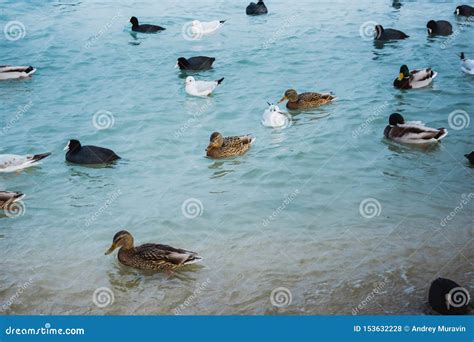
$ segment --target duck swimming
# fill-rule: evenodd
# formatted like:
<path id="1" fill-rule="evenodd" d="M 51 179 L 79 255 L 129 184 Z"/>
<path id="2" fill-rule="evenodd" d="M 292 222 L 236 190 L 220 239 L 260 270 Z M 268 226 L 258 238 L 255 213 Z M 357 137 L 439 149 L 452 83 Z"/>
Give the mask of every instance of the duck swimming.
<path id="1" fill-rule="evenodd" d="M 283 97 L 279 101 L 279 103 L 288 100 L 286 107 L 291 110 L 304 109 L 318 107 L 325 104 L 329 103 L 335 99 L 335 96 L 328 94 L 322 94 L 314 92 L 306 92 L 299 94 L 293 89 L 288 89 L 285 93 Z"/>
<path id="2" fill-rule="evenodd" d="M 90 145 L 82 146 L 79 140 L 71 139 L 65 147 L 64 150 L 66 150 L 66 161 L 77 164 L 87 164 L 91 165 L 96 164 L 107 164 L 117 160 L 121 158 L 113 151 L 109 149 Z"/>
<path id="3" fill-rule="evenodd" d="M 157 25 L 146 24 L 142 24 L 140 25 L 138 20 L 136 17 L 132 16 L 130 19 L 130 23 L 132 24 L 132 31 L 136 32 L 145 33 L 155 33 L 161 31 L 166 29 L 162 27 Z"/>
<path id="4" fill-rule="evenodd" d="M 4 66 L 0 66 L 0 80 L 8 80 L 15 79 L 28 78 L 37 71 L 36 70 L 35 68 L 31 66 L 20 66 L 2 65 Z"/>
<path id="5" fill-rule="evenodd" d="M 118 255 L 118 259 L 121 264 L 138 269 L 145 270 L 171 270 L 183 266 L 199 262 L 203 259 L 194 252 L 182 249 L 175 248 L 167 245 L 148 243 L 135 247 L 133 236 L 127 231 L 123 230 L 116 233 L 113 238 L 113 242 L 111 246 L 105 253 L 105 255 L 112 253 L 115 249 L 119 248 Z"/>
<path id="6" fill-rule="evenodd" d="M 0 209 L 8 209 L 11 204 L 15 202 L 19 201 L 23 199 L 25 195 L 22 193 L 18 192 L 4 191 L 0 191 Z"/>
<path id="7" fill-rule="evenodd" d="M 461 67 L 462 71 L 470 75 L 474 75 L 474 60 L 466 58 L 464 52 L 461 52 L 460 56 L 461 62 Z"/>
<path id="8" fill-rule="evenodd" d="M 428 35 L 431 36 L 445 36 L 449 35 L 453 33 L 452 26 L 448 21 L 443 20 L 433 21 L 435 20 L 431 20 L 427 23 Z"/>
<path id="9" fill-rule="evenodd" d="M 267 14 L 268 12 L 267 8 L 263 1 L 264 0 L 260 0 L 256 3 L 252 2 L 247 6 L 246 10 L 246 14 L 249 15 L 260 15 Z"/>
<path id="10" fill-rule="evenodd" d="M 467 301 L 469 300 L 469 294 L 466 289 L 462 288 L 459 284 L 452 280 L 444 278 L 437 278 L 432 282 L 429 290 L 428 301 L 433 310 L 443 315 L 465 315 L 469 313 L 469 309 Z M 458 307 L 457 302 L 460 298 L 463 302 L 466 298 L 466 303 Z M 456 302 L 456 306 L 452 304 Z"/>
<path id="11" fill-rule="evenodd" d="M 405 39 L 410 37 L 403 32 L 398 30 L 387 28 L 389 29 L 384 29 L 382 25 L 376 25 L 375 28 L 375 35 L 374 39 L 382 41 L 393 40 Z"/>
<path id="12" fill-rule="evenodd" d="M 402 89 L 415 89 L 425 87 L 432 83 L 433 79 L 437 76 L 437 72 L 434 71 L 430 68 L 410 71 L 406 65 L 402 65 L 400 68 L 400 72 L 399 77 L 394 80 L 393 84 L 395 88 Z"/>
<path id="13" fill-rule="evenodd" d="M 239 156 L 245 154 L 250 148 L 255 139 L 250 135 L 235 136 L 227 137 L 223 137 L 219 132 L 215 132 L 211 135 L 209 144 L 206 150 L 207 152 L 207 156 L 211 158 L 226 158 L 230 157 Z"/>
<path id="14" fill-rule="evenodd" d="M 207 70 L 211 68 L 213 63 L 216 59 L 214 57 L 200 56 L 195 56 L 197 57 L 192 57 L 187 59 L 183 57 L 178 58 L 176 66 L 180 68 L 180 70 L 195 70 L 193 71 L 202 70 Z"/>
<path id="15" fill-rule="evenodd" d="M 459 5 L 461 6 L 457 6 L 455 12 L 453 13 L 459 16 L 464 16 L 468 17 L 470 16 L 474 16 L 474 7 L 467 5 Z"/>
<path id="16" fill-rule="evenodd" d="M 9 154 L 0 155 L 0 172 L 12 172 L 22 170 L 34 166 L 39 165 L 41 160 L 52 154 L 50 153 L 42 153 L 44 154 L 29 155 L 25 156 Z"/>
<path id="17" fill-rule="evenodd" d="M 406 123 L 402 115 L 398 113 L 392 113 L 389 118 L 389 125 L 384 130 L 384 136 L 389 139 L 402 143 L 409 144 L 420 144 L 437 143 L 448 134 L 447 130 L 443 128 L 436 129 L 427 127 L 421 122 L 410 122 Z"/>

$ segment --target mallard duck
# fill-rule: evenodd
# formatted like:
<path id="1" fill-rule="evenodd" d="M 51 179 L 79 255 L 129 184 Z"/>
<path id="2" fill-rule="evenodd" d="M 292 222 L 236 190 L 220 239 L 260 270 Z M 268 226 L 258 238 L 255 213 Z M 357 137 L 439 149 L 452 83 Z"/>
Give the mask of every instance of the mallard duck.
<path id="1" fill-rule="evenodd" d="M 264 112 L 262 118 L 262 124 L 267 127 L 271 127 L 276 128 L 289 126 L 291 123 L 291 116 L 287 113 L 281 112 L 279 107 L 277 105 L 273 105 L 269 103 L 269 107 Z"/>
<path id="2" fill-rule="evenodd" d="M 464 52 L 461 52 L 459 56 L 461 60 L 461 67 L 462 71 L 468 74 L 473 75 L 474 75 L 474 60 L 468 59 L 465 56 Z"/>
<path id="3" fill-rule="evenodd" d="M 438 142 L 447 135 L 447 130 L 443 128 L 436 129 L 427 127 L 421 122 L 410 122 L 406 123 L 402 115 L 398 113 L 392 113 L 389 118 L 389 124 L 384 131 L 384 136 L 387 138 L 398 142 L 410 144 L 419 144 L 434 143 Z"/>
<path id="4" fill-rule="evenodd" d="M 382 25 L 376 25 L 375 28 L 375 35 L 374 39 L 377 40 L 383 41 L 394 40 L 405 39 L 410 37 L 403 32 L 395 29 L 388 28 L 384 29 Z"/>
<path id="5" fill-rule="evenodd" d="M 220 85 L 225 78 L 218 79 L 220 80 L 211 81 L 195 80 L 195 78 L 191 76 L 188 76 L 185 81 L 185 90 L 189 95 L 201 97 L 210 95 L 218 85 Z"/>
<path id="6" fill-rule="evenodd" d="M 410 71 L 406 65 L 401 65 L 400 70 L 399 77 L 394 80 L 393 84 L 395 88 L 402 89 L 415 89 L 425 87 L 429 85 L 438 74 L 430 68 Z"/>
<path id="7" fill-rule="evenodd" d="M 442 20 L 434 21 L 436 20 L 430 20 L 427 24 L 428 35 L 431 36 L 447 36 L 452 34 L 453 33 L 452 26 L 448 21 Z"/>
<path id="8" fill-rule="evenodd" d="M 465 315 L 469 313 L 468 301 L 469 297 L 468 291 L 452 280 L 444 278 L 437 278 L 432 282 L 429 290 L 428 301 L 433 310 L 443 315 Z M 461 306 L 457 305 L 459 300 L 464 301 Z M 452 304 L 456 302 L 456 306 Z"/>
<path id="9" fill-rule="evenodd" d="M 335 99 L 334 95 L 328 94 L 322 94 L 314 92 L 307 92 L 299 94 L 293 89 L 288 89 L 285 93 L 283 97 L 279 101 L 279 103 L 288 100 L 286 107 L 291 110 L 311 108 L 320 106 L 328 103 Z"/>
<path id="10" fill-rule="evenodd" d="M 463 155 L 469 160 L 470 164 L 473 164 L 474 166 L 474 151 L 473 151 L 468 154 Z"/>
<path id="11" fill-rule="evenodd" d="M 0 191 L 0 209 L 8 209 L 9 206 L 13 203 L 19 201 L 24 198 L 25 195 L 19 192 L 4 191 Z"/>
<path id="12" fill-rule="evenodd" d="M 0 80 L 7 80 L 23 78 L 27 78 L 31 76 L 32 74 L 36 72 L 35 68 L 31 66 L 20 66 L 2 65 L 4 66 L 0 66 Z"/>
<path id="13" fill-rule="evenodd" d="M 116 248 L 120 248 L 118 252 L 118 260 L 124 265 L 144 270 L 171 270 L 182 266 L 197 263 L 203 259 L 194 252 L 182 249 L 175 248 L 167 245 L 149 243 L 135 247 L 133 237 L 128 231 L 122 230 L 115 234 L 112 245 L 105 253 L 105 256 L 113 252 Z"/>
<path id="14" fill-rule="evenodd" d="M 52 153 L 42 153 L 44 154 L 30 155 L 25 156 L 9 154 L 0 155 L 0 172 L 12 172 L 17 171 L 38 165 L 41 160 L 49 156 Z"/>
<path id="15" fill-rule="evenodd" d="M 224 137 L 218 132 L 214 132 L 210 137 L 210 141 L 208 146 L 206 150 L 207 152 L 207 156 L 213 158 L 225 158 L 229 157 L 238 156 L 245 154 L 250 148 L 255 139 L 250 135 L 235 136 L 229 137 Z"/>
<path id="16" fill-rule="evenodd" d="M 70 139 L 64 149 L 66 152 L 66 160 L 71 163 L 80 164 L 107 164 L 117 160 L 121 158 L 113 151 L 109 149 L 101 147 L 89 145 L 82 146 L 78 140 Z"/>
<path id="17" fill-rule="evenodd" d="M 147 24 L 142 24 L 140 25 L 138 20 L 136 17 L 132 16 L 130 19 L 130 23 L 132 24 L 132 31 L 136 32 L 145 33 L 155 33 L 161 31 L 166 29 L 162 27 L 157 25 Z"/>

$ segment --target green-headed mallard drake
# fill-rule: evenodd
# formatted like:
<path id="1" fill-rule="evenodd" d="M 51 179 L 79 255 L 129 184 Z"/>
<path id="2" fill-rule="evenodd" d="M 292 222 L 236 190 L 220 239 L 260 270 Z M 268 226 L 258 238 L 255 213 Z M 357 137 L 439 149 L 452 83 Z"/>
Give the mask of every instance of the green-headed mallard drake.
<path id="1" fill-rule="evenodd" d="M 402 115 L 398 113 L 392 113 L 389 118 L 389 125 L 385 127 L 384 134 L 385 137 L 401 143 L 412 144 L 417 144 L 436 143 L 446 136 L 448 132 L 445 128 L 434 129 L 434 128 L 427 127 L 422 123 L 417 121 L 415 122 L 407 122 L 406 124 Z"/>
<path id="2" fill-rule="evenodd" d="M 207 152 L 207 156 L 213 158 L 222 158 L 238 156 L 245 154 L 250 148 L 252 144 L 255 139 L 250 135 L 235 136 L 227 137 L 223 137 L 219 132 L 215 132 L 211 135 L 209 144 L 206 150 Z"/>
<path id="3" fill-rule="evenodd" d="M 400 70 L 399 77 L 395 79 L 393 84 L 395 88 L 402 89 L 412 89 L 421 88 L 429 85 L 438 74 L 430 68 L 410 71 L 406 65 L 401 65 Z"/>
<path id="4" fill-rule="evenodd" d="M 299 94 L 293 89 L 288 89 L 285 93 L 283 97 L 279 101 L 279 103 L 288 100 L 286 107 L 289 109 L 293 110 L 311 108 L 317 107 L 328 103 L 334 100 L 336 98 L 330 94 L 324 94 L 313 92 L 307 92 Z"/>
<path id="5" fill-rule="evenodd" d="M 167 245 L 149 243 L 136 247 L 134 245 L 134 240 L 131 234 L 126 231 L 119 231 L 114 236 L 112 246 L 104 253 L 107 255 L 117 248 L 120 248 L 118 254 L 118 260 L 124 265 L 144 270 L 171 270 L 183 266 L 199 262 L 203 259 L 194 252 L 182 249 L 178 249 Z"/>
<path id="6" fill-rule="evenodd" d="M 19 192 L 4 191 L 0 191 L 0 209 L 8 209 L 9 206 L 13 203 L 19 201 L 24 198 L 25 195 Z"/>

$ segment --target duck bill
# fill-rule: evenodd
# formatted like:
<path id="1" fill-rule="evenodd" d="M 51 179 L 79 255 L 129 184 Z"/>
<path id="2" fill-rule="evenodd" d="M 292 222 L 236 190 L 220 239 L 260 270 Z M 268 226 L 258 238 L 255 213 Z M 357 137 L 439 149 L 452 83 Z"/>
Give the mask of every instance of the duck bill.
<path id="1" fill-rule="evenodd" d="M 277 102 L 280 103 L 284 101 L 288 99 L 286 98 L 288 97 L 284 96 Z"/>
<path id="2" fill-rule="evenodd" d="M 114 251 L 117 247 L 115 243 L 113 243 L 109 249 L 105 252 L 105 255 L 108 255 Z"/>
<path id="3" fill-rule="evenodd" d="M 399 81 L 403 80 L 404 76 L 404 74 L 402 73 L 400 73 L 398 79 Z"/>

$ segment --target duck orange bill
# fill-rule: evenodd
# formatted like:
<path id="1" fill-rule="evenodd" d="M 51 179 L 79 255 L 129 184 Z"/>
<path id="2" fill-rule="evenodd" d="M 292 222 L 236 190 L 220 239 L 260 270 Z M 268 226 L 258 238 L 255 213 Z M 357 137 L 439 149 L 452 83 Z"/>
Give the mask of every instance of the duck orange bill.
<path id="1" fill-rule="evenodd" d="M 280 103 L 284 101 L 288 99 L 286 98 L 288 97 L 284 96 L 277 102 Z"/>
<path id="2" fill-rule="evenodd" d="M 113 252 L 117 247 L 115 243 L 113 243 L 109 249 L 105 252 L 105 255 L 107 255 Z"/>
<path id="3" fill-rule="evenodd" d="M 404 76 L 404 74 L 402 73 L 400 73 L 398 78 L 400 81 L 403 80 Z"/>

